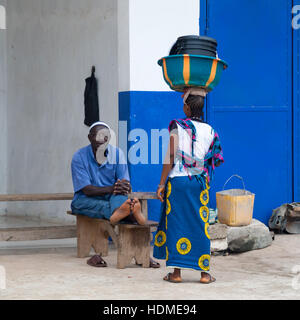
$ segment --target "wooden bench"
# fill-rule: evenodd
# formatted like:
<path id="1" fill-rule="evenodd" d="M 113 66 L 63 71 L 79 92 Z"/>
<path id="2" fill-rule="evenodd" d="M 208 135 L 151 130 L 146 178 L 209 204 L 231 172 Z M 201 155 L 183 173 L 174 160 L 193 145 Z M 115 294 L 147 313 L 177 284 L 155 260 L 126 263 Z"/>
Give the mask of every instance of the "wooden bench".
<path id="1" fill-rule="evenodd" d="M 117 256 L 117 268 L 124 268 L 132 262 L 133 257 L 139 265 L 140 263 L 144 268 L 149 267 L 150 255 L 150 236 L 152 227 L 157 227 L 158 223 L 153 221 L 149 221 L 143 226 L 132 224 L 126 224 L 120 223 L 115 226 L 111 225 L 108 220 L 93 218 L 82 215 L 76 215 L 69 211 L 66 213 L 76 216 L 77 222 L 77 257 L 82 258 L 89 256 L 92 248 L 94 249 L 95 253 L 105 257 L 108 255 L 108 250 L 109 236 L 111 238 L 118 251 Z"/>
<path id="2" fill-rule="evenodd" d="M 129 224 L 118 224 L 115 229 L 107 220 L 99 219 L 93 219 L 86 216 L 76 215 L 77 225 L 33 227 L 11 228 L 0 228 L 0 241 L 18 241 L 48 239 L 57 239 L 77 237 L 77 253 L 78 257 L 85 257 L 89 255 L 92 247 L 95 252 L 104 256 L 108 255 L 108 238 L 111 237 L 118 251 L 117 268 L 123 268 L 130 263 L 133 258 L 144 267 L 149 267 L 150 251 L 150 243 L 151 229 L 159 225 L 153 221 L 148 221 L 145 226 L 141 226 Z M 54 193 L 52 194 L 20 194 L 0 195 L 0 202 L 17 201 L 42 201 L 69 200 L 73 200 L 73 193 Z M 128 198 L 137 198 L 141 201 L 142 213 L 148 220 L 148 199 L 157 199 L 156 193 L 139 192 L 135 192 L 128 195 Z"/>
<path id="3" fill-rule="evenodd" d="M 157 227 L 158 223 L 153 221 L 148 221 L 148 206 L 147 201 L 150 199 L 157 199 L 156 194 L 152 193 L 136 192 L 128 195 L 128 198 L 137 198 L 141 201 L 142 213 L 146 218 L 148 222 L 143 226 L 132 224 L 128 224 L 120 223 L 113 227 L 108 220 L 91 218 L 87 216 L 73 214 L 70 210 L 66 213 L 76 216 L 77 224 L 77 256 L 81 258 L 89 256 L 92 248 L 94 249 L 95 253 L 104 256 L 108 256 L 108 239 L 110 236 L 118 251 L 117 258 L 117 268 L 124 268 L 132 262 L 133 257 L 139 265 L 140 264 L 144 267 L 149 267 L 150 255 L 151 228 Z"/>

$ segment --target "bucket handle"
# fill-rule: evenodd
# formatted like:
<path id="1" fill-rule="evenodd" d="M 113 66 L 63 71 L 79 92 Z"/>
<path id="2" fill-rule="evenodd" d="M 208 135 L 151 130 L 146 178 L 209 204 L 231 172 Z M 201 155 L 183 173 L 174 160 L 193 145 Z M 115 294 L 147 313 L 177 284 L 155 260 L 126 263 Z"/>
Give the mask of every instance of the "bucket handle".
<path id="1" fill-rule="evenodd" d="M 244 190 L 244 194 L 246 194 L 245 186 L 243 178 L 236 174 L 233 175 L 229 178 L 228 178 L 223 187 L 223 191 L 226 185 L 233 177 L 237 177 L 238 178 L 242 181 Z"/>

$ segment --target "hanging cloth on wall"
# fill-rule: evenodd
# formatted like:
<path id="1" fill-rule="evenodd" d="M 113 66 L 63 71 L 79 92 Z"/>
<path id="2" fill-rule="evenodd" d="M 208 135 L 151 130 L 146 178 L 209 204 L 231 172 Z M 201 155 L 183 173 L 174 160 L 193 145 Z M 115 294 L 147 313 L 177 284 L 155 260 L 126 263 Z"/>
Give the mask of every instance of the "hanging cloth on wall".
<path id="1" fill-rule="evenodd" d="M 98 93 L 98 89 L 97 80 L 95 76 L 95 68 L 93 65 L 92 69 L 92 73 L 90 77 L 85 80 L 86 84 L 84 95 L 85 115 L 84 125 L 90 126 L 94 123 L 98 121 L 99 121 L 99 110 Z"/>

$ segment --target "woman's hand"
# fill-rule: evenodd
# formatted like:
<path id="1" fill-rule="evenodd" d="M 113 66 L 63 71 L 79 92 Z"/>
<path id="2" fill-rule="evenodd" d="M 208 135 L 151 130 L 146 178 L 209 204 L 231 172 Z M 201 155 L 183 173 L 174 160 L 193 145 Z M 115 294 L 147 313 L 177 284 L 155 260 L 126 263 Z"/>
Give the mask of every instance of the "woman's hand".
<path id="1" fill-rule="evenodd" d="M 215 163 L 215 167 L 219 167 L 221 165 L 221 161 L 217 161 L 219 162 Z"/>
<path id="2" fill-rule="evenodd" d="M 165 186 L 158 186 L 158 188 L 156 192 L 156 194 L 158 198 L 161 202 L 164 202 L 164 198 Z"/>

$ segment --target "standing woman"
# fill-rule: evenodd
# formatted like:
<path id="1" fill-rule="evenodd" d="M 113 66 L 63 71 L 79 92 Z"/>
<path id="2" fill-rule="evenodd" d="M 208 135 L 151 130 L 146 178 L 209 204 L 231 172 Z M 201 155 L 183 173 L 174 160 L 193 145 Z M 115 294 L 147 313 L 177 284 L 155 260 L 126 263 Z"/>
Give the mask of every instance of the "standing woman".
<path id="1" fill-rule="evenodd" d="M 183 108 L 186 118 L 171 121 L 169 126 L 170 136 L 169 147 L 163 167 L 160 183 L 157 190 L 157 195 L 162 203 L 161 219 L 155 236 L 154 253 L 155 258 L 166 260 L 166 266 L 174 268 L 174 272 L 166 275 L 163 280 L 173 282 L 181 282 L 181 269 L 193 269 L 201 271 L 200 283 L 210 283 L 217 280 L 208 273 L 210 266 L 210 240 L 208 230 L 209 210 L 207 206 L 209 199 L 209 185 L 215 168 L 224 162 L 218 135 L 211 126 L 203 121 L 203 111 L 205 92 L 201 89 L 193 88 L 186 91 L 184 98 L 184 104 Z"/>

